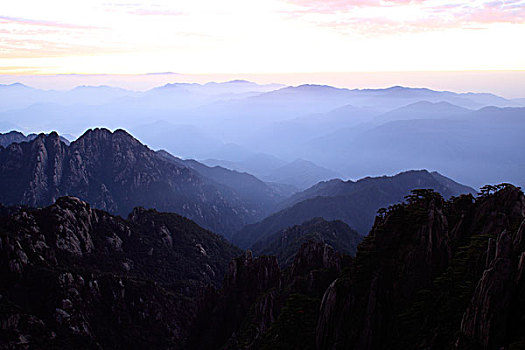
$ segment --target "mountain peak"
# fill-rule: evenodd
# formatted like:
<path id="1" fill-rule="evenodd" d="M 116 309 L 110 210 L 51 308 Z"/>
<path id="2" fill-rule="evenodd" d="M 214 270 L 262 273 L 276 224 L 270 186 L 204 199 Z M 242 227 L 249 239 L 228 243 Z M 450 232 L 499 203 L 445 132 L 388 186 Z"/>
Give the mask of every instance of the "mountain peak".
<path id="1" fill-rule="evenodd" d="M 0 87 L 9 88 L 30 89 L 34 89 L 24 84 L 19 82 L 14 82 L 16 83 L 6 84 L 0 84 Z"/>
<path id="2" fill-rule="evenodd" d="M 256 83 L 246 80 L 240 79 L 236 79 L 234 80 L 228 81 L 225 83 L 230 84 L 239 84 L 237 83 L 244 84 L 254 84 Z"/>

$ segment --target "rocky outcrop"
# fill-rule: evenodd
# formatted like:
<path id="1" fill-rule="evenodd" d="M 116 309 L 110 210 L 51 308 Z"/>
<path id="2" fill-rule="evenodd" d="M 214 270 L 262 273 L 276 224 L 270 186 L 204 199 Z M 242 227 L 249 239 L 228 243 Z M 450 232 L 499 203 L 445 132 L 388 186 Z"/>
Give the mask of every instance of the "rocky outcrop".
<path id="1" fill-rule="evenodd" d="M 226 272 L 229 260 L 240 252 L 222 238 L 175 214 L 162 213 L 141 208 L 135 209 L 127 220 L 90 207 L 87 203 L 73 197 L 61 197 L 52 206 L 41 209 L 15 208 L 0 210 L 0 276 L 3 282 L 0 286 L 0 329 L 1 349 L 18 348 L 116 348 L 125 347 L 184 348 L 189 325 L 195 317 L 196 303 L 194 296 L 207 285 L 219 286 Z"/>
<path id="2" fill-rule="evenodd" d="M 496 243 L 490 240 L 487 255 L 487 267 L 484 271 L 482 277 L 478 283 L 469 305 L 463 316 L 461 327 L 461 336 L 457 344 L 461 346 L 467 343 L 483 349 L 492 349 L 505 344 L 507 340 L 523 332 L 523 319 L 525 300 L 524 289 L 525 281 L 523 273 L 525 257 L 525 219 L 516 234 L 505 230 L 498 236 Z"/>
<path id="3" fill-rule="evenodd" d="M 332 283 L 324 294 L 316 331 L 316 346 L 321 349 L 417 349 L 470 348 L 497 349 L 521 341 L 525 323 L 523 319 L 523 282 L 520 278 L 520 261 L 523 253 L 522 236 L 524 214 L 523 193 L 513 186 L 507 186 L 497 193 L 474 200 L 470 195 L 446 201 L 431 191 L 417 191 L 408 198 L 408 203 L 391 207 L 385 215 L 378 216 L 373 229 L 359 247 L 352 269 Z"/>
<path id="4" fill-rule="evenodd" d="M 341 271 L 341 255 L 336 253 L 333 247 L 327 244 L 313 241 L 303 244 L 297 253 L 293 264 L 291 268 L 291 276 L 298 276 L 303 275 L 311 270 L 318 269 L 331 269 L 337 271 Z"/>
<path id="5" fill-rule="evenodd" d="M 88 131 L 68 146 L 54 132 L 48 135 L 40 134 L 32 142 L 12 143 L 6 148 L 0 148 L 0 202 L 9 205 L 21 204 L 37 207 L 51 204 L 60 196 L 71 195 L 81 198 L 97 208 L 125 216 L 136 206 L 140 206 L 178 213 L 194 220 L 203 226 L 225 235 L 229 235 L 244 225 L 258 219 L 262 213 L 257 207 L 243 199 L 235 190 L 202 176 L 195 170 L 181 163 L 173 162 L 146 147 L 123 130 L 110 131 L 105 129 L 93 129 Z"/>
<path id="6" fill-rule="evenodd" d="M 257 349 L 261 347 L 273 348 L 278 344 L 284 346 L 284 332 L 302 341 L 308 340 L 312 344 L 322 293 L 337 276 L 347 261 L 329 245 L 315 241 L 308 241 L 301 246 L 292 265 L 283 271 L 279 269 L 276 258 L 272 256 L 253 257 L 250 251 L 232 261 L 222 289 L 213 295 L 208 295 L 205 306 L 201 308 L 199 320 L 193 329 L 194 334 L 190 342 L 190 347 L 197 349 Z M 288 328 L 302 328 L 302 333 L 289 333 Z M 305 326 L 301 325 L 305 317 L 309 320 Z M 296 307 L 300 309 L 294 311 L 290 310 Z"/>
<path id="7" fill-rule="evenodd" d="M 232 260 L 229 266 L 228 272 L 225 277 L 222 289 L 214 296 L 208 296 L 200 313 L 200 318 L 197 322 L 193 332 L 194 336 L 190 340 L 190 347 L 197 349 L 218 349 L 228 343 L 230 348 L 238 346 L 237 341 L 237 334 L 241 325 L 255 302 L 262 294 L 280 286 L 281 273 L 275 257 L 263 257 L 253 258 L 251 251 L 247 251 L 245 254 Z M 258 302 L 254 310 L 258 317 L 259 332 L 265 329 L 266 321 L 275 318 L 276 306 L 274 297 L 271 293 L 265 295 Z"/>

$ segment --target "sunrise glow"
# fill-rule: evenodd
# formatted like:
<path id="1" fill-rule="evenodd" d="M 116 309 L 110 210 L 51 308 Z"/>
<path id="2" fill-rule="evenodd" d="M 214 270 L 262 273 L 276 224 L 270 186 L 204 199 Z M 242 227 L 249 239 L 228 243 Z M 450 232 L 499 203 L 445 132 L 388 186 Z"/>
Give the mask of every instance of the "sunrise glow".
<path id="1" fill-rule="evenodd" d="M 0 12 L 0 74 L 46 74 L 77 73 L 136 74 L 167 71 L 190 74 L 251 73 L 255 74 L 305 72 L 435 71 L 494 70 L 525 70 L 525 46 L 520 42 L 525 35 L 525 1 L 444 1 L 428 0 L 406 1 L 276 0 L 254 1 L 238 0 L 152 1 L 147 4 L 107 0 L 82 1 L 5 1 Z"/>

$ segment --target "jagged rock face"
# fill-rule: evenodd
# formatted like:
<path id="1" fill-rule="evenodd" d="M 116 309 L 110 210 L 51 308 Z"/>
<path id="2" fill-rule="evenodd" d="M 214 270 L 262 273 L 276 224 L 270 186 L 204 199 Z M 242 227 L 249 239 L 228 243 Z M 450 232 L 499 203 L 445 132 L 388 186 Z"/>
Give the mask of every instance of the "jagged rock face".
<path id="1" fill-rule="evenodd" d="M 511 186 L 490 196 L 474 200 L 466 196 L 445 202 L 434 195 L 405 205 L 394 206 L 386 216 L 377 218 L 373 229 L 358 249 L 354 265 L 349 273 L 333 282 L 324 294 L 316 334 L 317 347 L 321 349 L 439 349 L 456 347 L 460 349 L 497 349 L 523 340 L 525 321 L 523 317 L 525 304 L 520 266 L 524 249 L 522 236 L 524 215 L 523 193 Z"/>
<path id="2" fill-rule="evenodd" d="M 254 258 L 250 251 L 232 261 L 222 289 L 214 295 L 209 296 L 199 313 L 200 317 L 193 330 L 194 334 L 190 342 L 190 347 L 197 349 L 245 349 L 274 348 L 278 345 L 282 348 L 287 348 L 287 344 L 296 340 L 314 345 L 315 323 L 317 319 L 322 293 L 339 273 L 344 263 L 340 254 L 335 252 L 333 248 L 323 243 L 315 241 L 308 241 L 301 246 L 292 265 L 284 271 L 280 270 L 275 257 L 262 256 Z M 297 349 L 305 347 L 296 344 Z"/>
<path id="3" fill-rule="evenodd" d="M 235 335 L 254 302 L 262 293 L 279 286 L 281 274 L 275 257 L 263 257 L 253 258 L 251 252 L 247 251 L 244 255 L 236 258 L 231 261 L 228 272 L 225 277 L 223 287 L 215 297 L 205 301 L 203 308 L 200 312 L 201 316 L 194 328 L 194 334 L 190 342 L 190 347 L 197 349 L 219 349 L 228 342 L 232 343 L 226 348 L 235 346 Z M 261 318 L 274 318 L 275 308 L 274 298 L 268 295 L 261 301 L 256 309 Z"/>
<path id="4" fill-rule="evenodd" d="M 396 300 L 405 300 L 411 298 L 415 292 L 415 286 L 424 288 L 430 285 L 433 278 L 446 267 L 450 254 L 447 221 L 442 212 L 443 201 L 440 197 L 425 203 L 423 211 L 406 224 L 400 225 L 400 221 L 409 214 L 403 212 L 393 213 L 378 222 L 358 250 L 355 266 L 356 270 L 354 278 L 359 281 L 359 288 L 352 283 L 347 295 L 339 293 L 345 300 L 336 302 L 345 306 L 345 308 L 334 308 L 335 296 L 338 292 L 334 290 L 337 283 L 326 292 L 321 313 L 322 320 L 329 319 L 339 319 L 343 317 L 330 314 L 334 312 L 338 313 L 345 309 L 346 313 L 357 315 L 349 326 L 351 330 L 345 333 L 336 327 L 331 329 L 336 333 L 322 334 L 331 328 L 322 321 L 318 328 L 321 333 L 317 335 L 320 347 L 328 338 L 334 345 L 341 341 L 345 344 L 355 344 L 356 349 L 378 348 L 387 336 L 389 321 L 388 316 Z"/>
<path id="5" fill-rule="evenodd" d="M 28 141 L 27 137 L 22 133 L 17 131 L 10 131 L 12 132 L 4 133 L 0 133 L 0 146 L 5 147 L 6 147 L 12 143 L 18 143 Z"/>
<path id="6" fill-rule="evenodd" d="M 0 146 L 4 147 L 4 148 L 9 146 L 9 145 L 14 143 L 29 142 L 33 140 L 38 137 L 38 135 L 33 133 L 28 135 L 27 136 L 20 132 L 16 131 L 11 131 L 7 133 L 0 133 Z M 61 141 L 68 145 L 70 144 L 69 140 L 68 140 L 64 137 L 60 136 Z"/>
<path id="7" fill-rule="evenodd" d="M 309 244 L 303 244 L 296 255 L 294 262 L 291 269 L 291 275 L 296 276 L 301 275 L 310 270 L 315 269 L 332 269 L 336 271 L 341 271 L 341 256 L 335 252 L 334 248 L 326 244 L 318 242 L 316 243 L 313 242 Z"/>
<path id="8" fill-rule="evenodd" d="M 113 133 L 104 129 L 87 130 L 87 132 L 68 146 L 62 142 L 56 133 L 52 133 L 47 136 L 42 133 L 31 142 L 14 143 L 5 148 L 0 148 L 0 202 L 10 205 L 17 204 L 25 204 L 31 206 L 44 206 L 53 203 L 59 196 L 74 195 L 90 203 L 95 207 L 116 214 L 127 215 L 133 207 L 140 206 L 175 212 L 190 218 L 207 228 L 228 235 L 247 223 L 255 221 L 260 213 L 242 201 L 235 192 L 223 186 L 219 186 L 205 179 L 192 169 L 165 159 L 143 145 L 123 130 L 118 130 Z"/>
<path id="9" fill-rule="evenodd" d="M 463 316 L 461 327 L 461 335 L 457 345 L 470 344 L 486 349 L 496 348 L 505 343 L 507 339 L 523 333 L 524 329 L 523 319 L 525 302 L 525 278 L 524 274 L 525 260 L 525 219 L 514 236 L 510 231 L 503 231 L 499 236 L 495 244 L 491 240 L 487 253 L 487 265 L 480 280 L 477 285 L 469 306 Z"/>
<path id="10" fill-rule="evenodd" d="M 61 197 L 52 206 L 42 209 L 5 209 L 0 211 L 0 275 L 3 282 L 0 286 L 0 306 L 3 310 L 0 323 L 0 336 L 6 349 L 25 344 L 29 348 L 104 348 L 129 347 L 182 348 L 190 324 L 195 315 L 196 304 L 193 297 L 206 285 L 220 285 L 231 258 L 240 252 L 222 238 L 177 215 L 136 208 L 127 221 L 92 208 L 86 203 L 74 197 Z"/>

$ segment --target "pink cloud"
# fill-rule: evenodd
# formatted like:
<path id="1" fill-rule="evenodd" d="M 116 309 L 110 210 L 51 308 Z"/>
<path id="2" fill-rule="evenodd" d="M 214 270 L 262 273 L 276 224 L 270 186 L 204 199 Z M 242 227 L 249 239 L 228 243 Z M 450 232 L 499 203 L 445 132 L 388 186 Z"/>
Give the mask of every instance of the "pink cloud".
<path id="1" fill-rule="evenodd" d="M 53 27 L 71 29 L 101 29 L 98 27 L 88 26 L 57 22 L 33 19 L 30 19 L 18 17 L 0 16 L 0 24 L 11 23 L 15 23 L 19 24 L 36 26 L 47 27 Z"/>
<path id="2" fill-rule="evenodd" d="M 185 15 L 185 13 L 180 11 L 176 11 L 159 9 L 151 9 L 139 8 L 137 9 L 128 11 L 128 13 L 143 16 L 178 16 Z"/>
<path id="3" fill-rule="evenodd" d="M 93 45 L 87 45 L 54 41 L 50 40 L 34 39 L 27 37 L 10 38 L 0 37 L 0 56 L 3 58 L 27 58 L 58 57 L 72 55 L 88 55 L 94 52 L 101 53 L 119 53 L 125 51 L 121 48 L 113 48 L 101 47 Z"/>
<path id="4" fill-rule="evenodd" d="M 368 7 L 395 6 L 425 3 L 429 0 L 288 0 L 288 2 L 301 6 L 308 12 L 325 13 L 332 13 L 349 11 L 351 9 Z"/>
<path id="5" fill-rule="evenodd" d="M 144 6 L 144 4 L 138 3 L 105 3 L 105 10 L 113 12 L 119 12 L 133 15 L 144 16 L 179 16 L 186 15 L 185 12 L 167 8 L 163 6 L 156 4 L 149 4 L 149 6 Z"/>
<path id="6" fill-rule="evenodd" d="M 525 0 L 489 1 L 468 2 L 453 0 L 448 3 L 436 5 L 436 1 L 428 0 L 287 0 L 287 2 L 292 3 L 298 6 L 297 11 L 289 11 L 284 14 L 294 19 L 314 14 L 318 15 L 313 20 L 311 16 L 306 19 L 314 22 L 319 25 L 333 28 L 338 30 L 359 32 L 368 35 L 372 35 L 397 31 L 411 32 L 436 30 L 454 28 L 481 29 L 486 25 L 496 23 L 525 23 Z M 408 20 L 398 20 L 387 18 L 383 16 L 367 17 L 360 16 L 359 10 L 366 8 L 372 9 L 380 7 L 406 7 L 413 11 L 417 11 L 418 15 Z M 331 16 L 338 13 L 337 17 Z"/>

